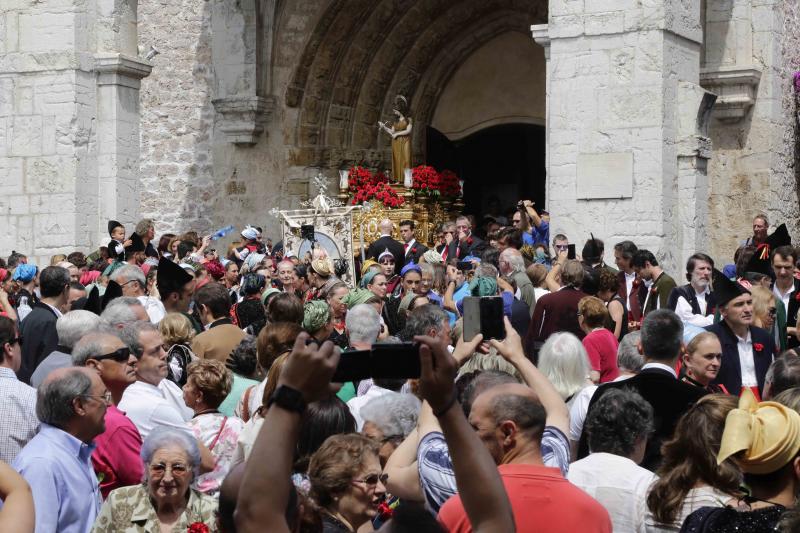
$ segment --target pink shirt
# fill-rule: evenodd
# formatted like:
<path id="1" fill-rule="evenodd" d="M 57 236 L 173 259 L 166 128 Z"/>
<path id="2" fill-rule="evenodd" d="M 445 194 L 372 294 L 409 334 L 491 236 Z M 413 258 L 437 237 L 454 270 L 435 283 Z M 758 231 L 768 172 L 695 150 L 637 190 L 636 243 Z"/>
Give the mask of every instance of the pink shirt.
<path id="1" fill-rule="evenodd" d="M 143 462 L 140 456 L 142 440 L 136 427 L 128 417 L 113 404 L 107 407 L 105 418 L 106 431 L 95 438 L 96 447 L 91 457 L 93 466 L 97 476 L 103 498 L 107 497 L 110 491 L 120 487 L 135 485 L 141 483 L 143 478 Z"/>
<path id="2" fill-rule="evenodd" d="M 605 328 L 601 328 L 588 333 L 582 342 L 587 352 L 592 370 L 596 371 L 600 373 L 600 383 L 604 383 L 615 380 L 619 375 L 617 363 L 618 341 L 612 332 Z"/>

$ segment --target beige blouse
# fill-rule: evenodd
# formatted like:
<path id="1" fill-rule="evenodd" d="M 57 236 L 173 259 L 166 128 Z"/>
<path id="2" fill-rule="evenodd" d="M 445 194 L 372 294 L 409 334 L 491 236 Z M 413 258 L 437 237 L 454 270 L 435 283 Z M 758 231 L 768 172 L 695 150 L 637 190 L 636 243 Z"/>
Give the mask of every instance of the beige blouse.
<path id="1" fill-rule="evenodd" d="M 113 490 L 105 501 L 92 529 L 92 533 L 113 533 L 117 532 L 132 533 L 158 533 L 160 526 L 155 510 L 150 501 L 147 488 L 142 484 Z M 192 524 L 201 523 L 206 525 L 209 533 L 215 533 L 219 531 L 217 515 L 218 501 L 214 498 L 191 489 L 189 499 L 186 509 L 171 531 L 185 533 Z"/>

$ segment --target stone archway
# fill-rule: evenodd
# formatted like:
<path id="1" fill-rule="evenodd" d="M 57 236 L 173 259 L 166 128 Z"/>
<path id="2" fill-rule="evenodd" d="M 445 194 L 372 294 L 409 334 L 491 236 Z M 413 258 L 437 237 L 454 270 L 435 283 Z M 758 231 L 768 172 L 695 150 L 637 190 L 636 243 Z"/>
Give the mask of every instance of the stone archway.
<path id="1" fill-rule="evenodd" d="M 547 20 L 547 2 L 519 0 L 472 0 L 456 3 L 439 0 L 415 0 L 404 2 L 388 0 L 333 1 L 319 19 L 297 64 L 285 96 L 286 106 L 298 109 L 293 149 L 290 153 L 290 165 L 337 168 L 356 163 L 387 167 L 389 160 L 388 140 L 381 137 L 376 126 L 377 121 L 388 119 L 396 93 L 407 95 L 416 125 L 430 124 L 442 91 L 455 70 L 479 48 L 499 35 L 512 31 L 527 32 L 530 26 Z M 417 163 L 425 157 L 425 127 L 417 127 L 412 135 L 414 157 Z"/>

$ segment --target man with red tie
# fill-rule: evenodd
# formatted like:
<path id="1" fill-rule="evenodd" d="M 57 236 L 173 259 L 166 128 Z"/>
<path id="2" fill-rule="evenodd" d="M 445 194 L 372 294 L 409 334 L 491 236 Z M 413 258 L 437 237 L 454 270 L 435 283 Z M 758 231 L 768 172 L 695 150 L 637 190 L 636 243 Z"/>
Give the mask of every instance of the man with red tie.
<path id="1" fill-rule="evenodd" d="M 400 235 L 403 241 L 404 255 L 405 259 L 403 265 L 413 262 L 418 265 L 421 257 L 428 249 L 426 246 L 416 241 L 414 234 L 415 224 L 413 220 L 404 220 L 400 222 L 399 227 Z"/>

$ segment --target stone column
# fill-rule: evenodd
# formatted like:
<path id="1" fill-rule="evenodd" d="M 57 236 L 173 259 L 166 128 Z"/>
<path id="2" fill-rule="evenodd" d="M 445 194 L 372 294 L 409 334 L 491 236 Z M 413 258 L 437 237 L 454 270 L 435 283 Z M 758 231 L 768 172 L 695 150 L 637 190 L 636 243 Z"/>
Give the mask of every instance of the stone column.
<path id="1" fill-rule="evenodd" d="M 652 251 L 674 277 L 679 278 L 686 252 L 697 244 L 679 244 L 686 236 L 678 207 L 683 198 L 679 191 L 692 191 L 705 168 L 699 163 L 695 173 L 683 172 L 679 183 L 679 142 L 683 136 L 678 124 L 684 94 L 679 86 L 698 86 L 702 36 L 699 2 L 682 2 L 678 0 L 651 0 L 643 3 L 630 0 L 550 0 L 548 34 L 550 38 L 548 128 L 548 166 L 547 199 L 552 217 L 551 234 L 564 233 L 580 247 L 591 231 L 606 242 L 606 260 L 611 262 L 614 243 L 627 238 Z M 693 216 L 690 223 L 702 222 Z"/>
<path id="2" fill-rule="evenodd" d="M 92 252 L 107 239 L 104 217 L 114 214 L 127 224 L 134 222 L 139 200 L 133 185 L 138 179 L 138 150 L 137 79 L 149 72 L 149 66 L 136 59 L 136 0 L 65 0 L 57 2 L 12 2 L 0 10 L 0 186 L 4 194 L 0 201 L 0 249 L 6 254 L 13 249 L 25 253 L 39 265 L 46 265 L 51 255 L 79 250 Z"/>

